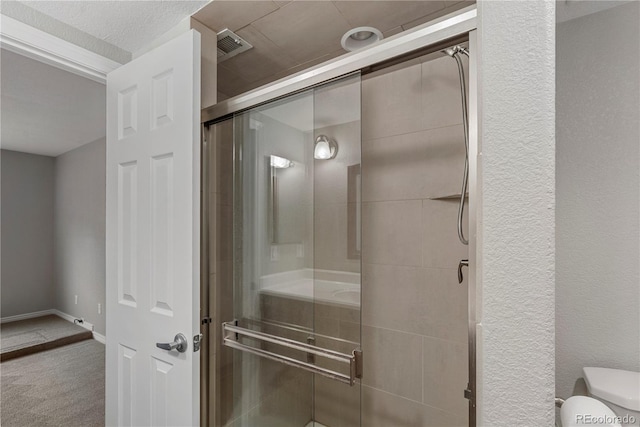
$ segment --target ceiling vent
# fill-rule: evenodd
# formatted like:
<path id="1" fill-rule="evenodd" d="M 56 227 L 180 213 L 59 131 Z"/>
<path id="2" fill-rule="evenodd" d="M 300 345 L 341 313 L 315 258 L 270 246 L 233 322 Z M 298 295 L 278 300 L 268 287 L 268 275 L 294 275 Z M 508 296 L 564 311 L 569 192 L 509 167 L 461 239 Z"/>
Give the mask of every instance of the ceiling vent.
<path id="1" fill-rule="evenodd" d="M 228 59 L 252 48 L 253 46 L 245 40 L 233 32 L 228 29 L 225 29 L 218 33 L 217 34 L 217 59 L 218 63 L 222 62 Z"/>

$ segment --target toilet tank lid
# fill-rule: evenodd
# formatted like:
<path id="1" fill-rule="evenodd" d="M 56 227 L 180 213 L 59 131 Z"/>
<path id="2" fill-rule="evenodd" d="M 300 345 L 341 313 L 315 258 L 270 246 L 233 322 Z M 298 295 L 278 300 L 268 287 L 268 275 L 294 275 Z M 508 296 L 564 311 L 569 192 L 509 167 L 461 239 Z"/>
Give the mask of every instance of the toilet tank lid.
<path id="1" fill-rule="evenodd" d="M 640 372 L 627 371 L 623 370 L 597 367 L 583 367 L 584 377 L 589 391 L 592 395 L 627 409 L 635 411 L 640 411 Z"/>

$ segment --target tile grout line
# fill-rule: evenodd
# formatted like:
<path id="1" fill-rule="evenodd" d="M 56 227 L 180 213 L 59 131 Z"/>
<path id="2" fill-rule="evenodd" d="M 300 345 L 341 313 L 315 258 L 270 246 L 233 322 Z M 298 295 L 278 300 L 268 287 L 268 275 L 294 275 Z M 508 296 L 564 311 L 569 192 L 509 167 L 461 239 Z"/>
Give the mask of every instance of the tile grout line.
<path id="1" fill-rule="evenodd" d="M 390 328 L 385 327 L 366 324 L 362 323 L 363 327 L 382 330 L 392 332 L 399 333 L 416 337 L 418 337 L 424 340 L 426 338 L 434 340 L 443 341 L 447 343 L 458 344 L 465 344 L 466 342 L 461 341 L 457 341 L 433 336 L 420 334 L 418 333 L 406 331 Z"/>
<path id="2" fill-rule="evenodd" d="M 409 132 L 388 135 L 379 137 L 367 138 L 363 137 L 361 138 L 363 145 L 367 142 L 371 142 L 380 140 L 385 139 L 395 138 L 408 135 L 420 134 L 421 133 L 426 133 L 437 130 L 445 129 L 447 128 L 462 127 L 463 122 L 451 124 L 425 129 Z"/>
<path id="3" fill-rule="evenodd" d="M 393 393 L 380 388 L 365 384 L 361 384 L 361 387 L 366 388 L 372 389 L 385 394 L 401 399 L 423 406 L 437 410 L 442 412 L 446 414 L 452 415 L 458 417 L 459 415 L 448 411 L 438 407 L 421 402 L 399 395 Z"/>

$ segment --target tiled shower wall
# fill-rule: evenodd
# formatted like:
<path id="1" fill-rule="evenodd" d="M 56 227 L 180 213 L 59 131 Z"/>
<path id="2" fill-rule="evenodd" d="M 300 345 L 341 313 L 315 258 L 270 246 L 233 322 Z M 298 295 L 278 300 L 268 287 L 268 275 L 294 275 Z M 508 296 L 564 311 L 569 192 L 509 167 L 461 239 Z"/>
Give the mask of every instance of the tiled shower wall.
<path id="1" fill-rule="evenodd" d="M 456 229 L 458 202 L 454 199 L 440 199 L 460 192 L 464 162 L 464 140 L 459 79 L 455 60 L 448 57 L 428 57 L 362 77 L 362 220 L 363 224 L 362 281 L 362 346 L 364 354 L 364 370 L 362 393 L 362 426 L 467 426 L 468 403 L 462 394 L 467 385 L 467 283 L 458 284 L 456 271 L 459 260 L 468 258 L 467 247 L 459 242 Z"/>

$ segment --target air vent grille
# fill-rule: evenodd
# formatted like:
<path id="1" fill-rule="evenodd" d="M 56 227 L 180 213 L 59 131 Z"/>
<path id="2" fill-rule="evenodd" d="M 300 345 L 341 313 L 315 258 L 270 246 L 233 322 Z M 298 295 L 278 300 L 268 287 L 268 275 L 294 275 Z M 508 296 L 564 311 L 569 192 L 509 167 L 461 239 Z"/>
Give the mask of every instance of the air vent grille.
<path id="1" fill-rule="evenodd" d="M 218 63 L 230 58 L 238 54 L 246 51 L 252 48 L 252 45 L 228 29 L 225 29 L 217 34 L 217 51 Z"/>

